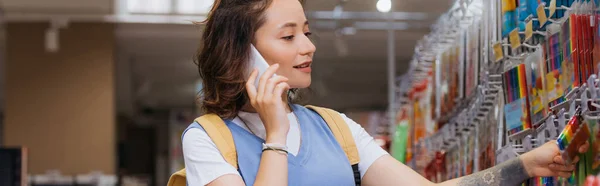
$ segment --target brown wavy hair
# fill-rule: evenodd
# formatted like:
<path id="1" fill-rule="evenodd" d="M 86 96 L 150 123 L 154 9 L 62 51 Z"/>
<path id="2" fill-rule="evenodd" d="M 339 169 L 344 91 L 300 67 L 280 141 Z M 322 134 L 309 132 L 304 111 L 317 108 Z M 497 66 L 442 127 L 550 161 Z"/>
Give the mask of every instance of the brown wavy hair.
<path id="1" fill-rule="evenodd" d="M 248 62 L 250 54 L 250 46 L 254 40 L 256 31 L 264 24 L 265 20 L 264 14 L 266 10 L 272 2 L 272 0 L 216 0 L 208 15 L 207 19 L 200 23 L 205 25 L 200 48 L 196 58 L 196 62 L 200 76 L 203 84 L 203 88 L 200 93 L 200 108 L 205 113 L 209 113 L 216 114 L 223 118 L 234 118 L 242 108 L 249 101 L 245 87 L 246 78 L 250 64 Z M 303 4 L 303 0 L 299 1 Z"/>

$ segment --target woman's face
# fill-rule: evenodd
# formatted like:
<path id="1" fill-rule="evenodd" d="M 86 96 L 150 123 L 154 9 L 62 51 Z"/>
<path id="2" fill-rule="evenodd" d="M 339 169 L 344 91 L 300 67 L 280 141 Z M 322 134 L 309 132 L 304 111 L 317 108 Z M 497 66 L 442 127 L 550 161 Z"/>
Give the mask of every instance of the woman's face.
<path id="1" fill-rule="evenodd" d="M 298 0 L 273 0 L 270 6 L 265 13 L 265 22 L 256 32 L 254 45 L 261 54 L 270 65 L 278 63 L 280 66 L 276 74 L 289 78 L 288 84 L 292 88 L 306 88 L 310 86 L 311 80 L 311 69 L 312 59 L 316 48 L 308 37 L 310 33 L 307 20 L 304 13 L 303 8 Z"/>

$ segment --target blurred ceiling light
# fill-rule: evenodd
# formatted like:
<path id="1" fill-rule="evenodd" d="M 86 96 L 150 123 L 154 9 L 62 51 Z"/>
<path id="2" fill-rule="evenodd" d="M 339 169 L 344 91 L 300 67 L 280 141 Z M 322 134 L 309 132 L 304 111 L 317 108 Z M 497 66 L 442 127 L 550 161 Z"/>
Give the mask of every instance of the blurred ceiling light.
<path id="1" fill-rule="evenodd" d="M 127 3 L 127 11 L 130 13 L 157 14 L 168 14 L 172 13 L 177 14 L 198 14 L 203 15 L 208 13 L 212 6 L 215 0 L 124 0 L 128 2 Z"/>
<path id="2" fill-rule="evenodd" d="M 391 8 L 392 5 L 391 0 L 378 0 L 377 4 L 376 5 L 378 11 L 383 12 L 390 12 Z"/>
<path id="3" fill-rule="evenodd" d="M 172 1 L 173 0 L 127 0 L 127 9 L 129 13 L 169 13 L 171 9 Z"/>
<path id="4" fill-rule="evenodd" d="M 177 13 L 186 14 L 207 14 L 210 10 L 211 9 L 214 2 L 214 0 L 176 0 L 177 2 Z"/>

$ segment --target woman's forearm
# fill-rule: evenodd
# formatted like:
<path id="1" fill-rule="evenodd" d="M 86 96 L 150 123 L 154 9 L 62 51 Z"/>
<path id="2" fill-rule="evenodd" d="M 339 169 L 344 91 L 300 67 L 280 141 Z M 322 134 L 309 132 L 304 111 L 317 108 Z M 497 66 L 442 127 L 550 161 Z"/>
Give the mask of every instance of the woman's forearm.
<path id="1" fill-rule="evenodd" d="M 262 186 L 273 185 L 277 186 L 284 185 L 288 185 L 288 158 L 287 154 L 271 150 L 263 151 L 258 171 L 254 185 L 257 186 Z M 281 138 L 271 138 L 266 140 L 266 143 L 286 144 L 285 136 Z"/>
<path id="2" fill-rule="evenodd" d="M 441 186 L 476 186 L 480 185 L 497 186 L 515 186 L 519 185 L 525 181 L 530 177 L 526 170 L 521 158 L 516 158 L 500 164 L 491 168 L 463 177 L 438 184 Z"/>

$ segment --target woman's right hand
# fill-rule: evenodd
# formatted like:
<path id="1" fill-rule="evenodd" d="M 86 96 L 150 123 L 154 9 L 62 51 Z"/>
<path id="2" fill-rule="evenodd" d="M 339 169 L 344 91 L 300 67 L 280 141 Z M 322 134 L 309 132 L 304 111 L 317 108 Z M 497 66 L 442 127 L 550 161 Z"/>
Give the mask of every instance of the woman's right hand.
<path id="1" fill-rule="evenodd" d="M 282 96 L 291 87 L 287 84 L 288 78 L 281 76 L 272 77 L 279 67 L 279 64 L 275 64 L 270 66 L 260 78 L 258 87 L 255 87 L 254 83 L 258 74 L 258 70 L 254 69 L 246 83 L 246 88 L 251 104 L 260 116 L 266 130 L 266 143 L 273 143 L 286 144 L 287 136 L 290 126 L 286 111 L 287 105 Z"/>

